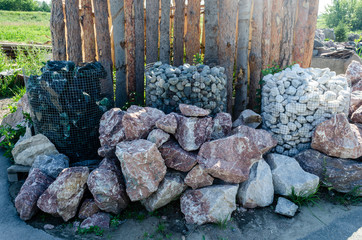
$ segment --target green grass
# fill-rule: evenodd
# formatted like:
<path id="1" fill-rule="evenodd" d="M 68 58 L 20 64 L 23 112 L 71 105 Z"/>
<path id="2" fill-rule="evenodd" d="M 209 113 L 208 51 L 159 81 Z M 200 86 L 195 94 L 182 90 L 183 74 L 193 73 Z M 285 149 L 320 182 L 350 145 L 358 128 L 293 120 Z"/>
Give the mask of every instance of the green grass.
<path id="1" fill-rule="evenodd" d="M 303 206 L 307 206 L 316 204 L 320 199 L 318 189 L 319 191 L 319 186 L 317 186 L 317 187 L 314 191 L 298 194 L 295 193 L 295 190 L 293 186 L 291 195 L 289 195 L 289 199 L 300 207 Z"/>
<path id="2" fill-rule="evenodd" d="M 51 39 L 50 26 L 50 13 L 42 12 L 24 12 L 4 11 L 0 11 L 0 41 L 4 41 L 20 43 L 36 43 L 41 44 L 50 43 Z"/>

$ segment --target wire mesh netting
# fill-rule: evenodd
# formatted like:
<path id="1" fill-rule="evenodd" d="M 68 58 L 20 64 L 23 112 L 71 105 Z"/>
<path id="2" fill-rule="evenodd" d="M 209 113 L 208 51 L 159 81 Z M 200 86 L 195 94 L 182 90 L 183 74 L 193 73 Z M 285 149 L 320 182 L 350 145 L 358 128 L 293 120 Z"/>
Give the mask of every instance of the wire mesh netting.
<path id="1" fill-rule="evenodd" d="M 99 147 L 98 131 L 100 118 L 111 106 L 112 102 L 110 99 L 102 97 L 100 89 L 100 80 L 106 78 L 106 72 L 102 65 L 98 62 L 84 64 L 83 66 L 75 66 L 74 62 L 66 61 L 48 61 L 46 65 L 41 69 L 42 75 L 30 75 L 26 85 L 28 95 L 32 113 L 31 113 L 34 124 L 35 132 L 43 134 L 55 145 L 59 152 L 66 154 L 73 162 L 97 158 L 97 150 Z"/>

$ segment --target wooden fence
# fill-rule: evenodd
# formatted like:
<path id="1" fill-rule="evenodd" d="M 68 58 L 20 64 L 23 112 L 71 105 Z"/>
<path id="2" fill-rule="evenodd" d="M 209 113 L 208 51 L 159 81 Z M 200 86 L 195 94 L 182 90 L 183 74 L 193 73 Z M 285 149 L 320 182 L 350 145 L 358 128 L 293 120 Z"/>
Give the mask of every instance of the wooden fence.
<path id="1" fill-rule="evenodd" d="M 115 67 L 116 75 L 115 105 L 119 107 L 126 103 L 130 94 L 135 92 L 143 102 L 144 90 L 144 65 L 158 61 L 178 66 L 184 62 L 192 63 L 194 54 L 205 53 L 204 63 L 211 65 L 219 65 L 225 67 L 228 79 L 227 88 L 227 110 L 236 116 L 247 107 L 254 107 L 257 103 L 257 91 L 260 87 L 261 70 L 274 62 L 282 67 L 298 62 L 304 67 L 309 67 L 312 55 L 319 0 L 316 0 L 168 0 L 52 0 L 51 28 L 54 60 L 71 60 L 77 62 L 99 60 L 107 70 L 109 76 L 102 84 L 102 92 L 110 97 L 114 96 L 112 68 Z"/>

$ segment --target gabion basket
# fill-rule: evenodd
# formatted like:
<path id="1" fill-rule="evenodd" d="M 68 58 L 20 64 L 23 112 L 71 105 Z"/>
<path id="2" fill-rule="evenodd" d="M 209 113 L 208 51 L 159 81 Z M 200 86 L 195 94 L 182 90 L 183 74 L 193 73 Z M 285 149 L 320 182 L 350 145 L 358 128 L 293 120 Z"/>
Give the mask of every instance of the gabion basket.
<path id="1" fill-rule="evenodd" d="M 100 80 L 106 77 L 106 72 L 101 64 L 97 62 L 84 64 L 83 66 L 75 66 L 74 62 L 66 61 L 48 61 L 45 67 L 41 69 L 42 75 L 30 75 L 26 82 L 26 87 L 30 105 L 32 118 L 36 134 L 40 133 L 46 136 L 56 147 L 58 151 L 66 155 L 74 162 L 97 158 L 97 149 L 99 148 L 98 129 L 101 116 L 111 107 L 111 100 L 102 97 L 100 89 Z"/>

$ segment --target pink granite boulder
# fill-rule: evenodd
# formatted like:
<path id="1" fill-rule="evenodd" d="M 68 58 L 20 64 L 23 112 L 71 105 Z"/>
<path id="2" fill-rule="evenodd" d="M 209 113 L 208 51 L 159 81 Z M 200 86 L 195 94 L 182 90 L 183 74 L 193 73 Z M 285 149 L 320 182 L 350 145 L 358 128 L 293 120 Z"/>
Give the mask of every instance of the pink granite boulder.
<path id="1" fill-rule="evenodd" d="M 211 111 L 202 108 L 196 107 L 198 106 L 183 104 L 179 104 L 179 108 L 182 114 L 183 115 L 187 117 L 204 117 L 209 115 Z"/>
<path id="2" fill-rule="evenodd" d="M 163 145 L 163 144 L 169 140 L 170 136 L 171 135 L 167 133 L 160 129 L 155 129 L 151 131 L 147 138 L 148 141 L 155 143 L 158 148 Z"/>
<path id="3" fill-rule="evenodd" d="M 77 210 L 86 188 L 86 184 L 89 173 L 89 169 L 86 167 L 71 167 L 63 170 L 58 177 L 48 188 L 40 197 L 37 202 L 37 205 L 42 211 L 53 215 L 62 217 L 64 221 L 67 221 L 75 216 L 77 212 Z"/>
<path id="4" fill-rule="evenodd" d="M 159 184 L 163 179 L 166 173 L 166 166 L 160 152 L 155 144 L 146 140 L 141 139 L 139 140 L 120 142 L 117 146 L 116 154 L 121 164 L 122 172 L 126 182 L 126 191 L 132 202 L 144 199 L 150 196 L 153 192 L 157 191 Z"/>
<path id="5" fill-rule="evenodd" d="M 323 122 L 317 126 L 313 135 L 311 147 L 314 149 L 322 152 L 329 156 L 337 157 L 342 158 L 347 158 L 356 159 L 362 156 L 362 144 L 361 131 L 356 125 L 348 123 L 348 120 L 344 114 L 337 114 L 329 120 Z"/>
<path id="6" fill-rule="evenodd" d="M 212 185 L 213 183 L 214 178 L 205 171 L 200 165 L 196 165 L 187 175 L 185 179 L 185 183 L 193 189 L 195 189 L 203 187 Z"/>
<path id="7" fill-rule="evenodd" d="M 362 67 L 361 63 L 360 63 L 356 61 L 352 61 L 349 65 L 346 71 L 346 77 L 349 82 L 351 82 L 352 85 L 356 84 L 358 81 L 362 80 Z"/>
<path id="8" fill-rule="evenodd" d="M 102 212 L 101 212 L 93 214 L 91 217 L 86 218 L 82 223 L 81 222 L 80 228 L 84 229 L 88 229 L 91 227 L 97 226 L 102 229 L 109 229 L 110 221 L 110 214 Z"/>
<path id="9" fill-rule="evenodd" d="M 92 216 L 94 214 L 99 212 L 100 210 L 94 200 L 95 199 L 85 199 L 81 205 L 78 215 L 78 218 L 83 219 L 85 219 Z"/>
<path id="10" fill-rule="evenodd" d="M 176 114 L 172 113 L 167 115 L 166 115 L 158 120 L 156 122 L 156 127 L 166 132 L 171 134 L 175 134 L 177 129 L 177 121 Z"/>
<path id="11" fill-rule="evenodd" d="M 28 177 L 25 182 L 21 188 L 19 193 L 15 199 L 15 206 L 22 220 L 27 220 L 31 219 L 34 214 L 38 211 L 37 202 L 39 198 L 53 181 L 53 179 L 45 174 L 39 169 L 35 168 L 30 173 Z"/>
<path id="12" fill-rule="evenodd" d="M 225 137 L 231 132 L 232 124 L 232 118 L 230 114 L 229 113 L 221 112 L 222 113 L 218 113 L 213 120 L 213 128 L 211 138 L 213 139 L 217 139 Z"/>

